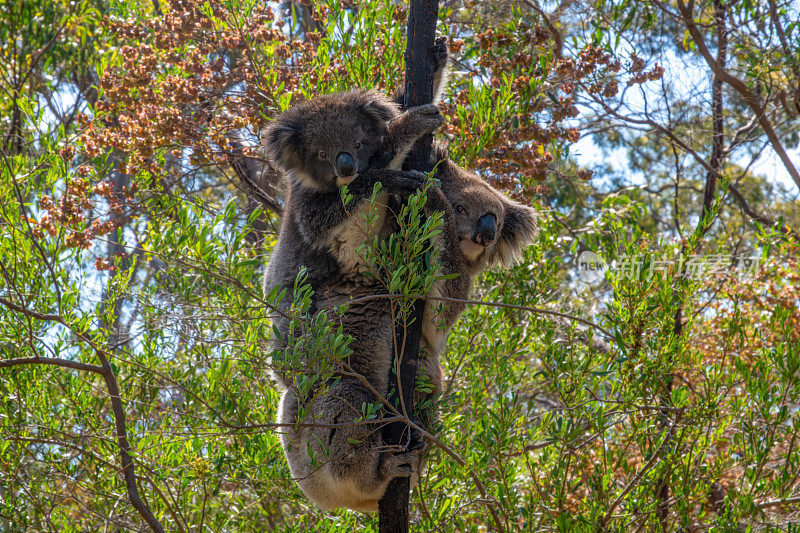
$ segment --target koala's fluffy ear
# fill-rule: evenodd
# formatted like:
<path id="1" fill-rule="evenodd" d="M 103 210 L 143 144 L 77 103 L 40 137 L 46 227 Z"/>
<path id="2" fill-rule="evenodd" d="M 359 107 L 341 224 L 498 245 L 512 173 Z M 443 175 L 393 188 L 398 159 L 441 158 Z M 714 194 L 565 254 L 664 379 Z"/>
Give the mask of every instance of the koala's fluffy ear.
<path id="1" fill-rule="evenodd" d="M 261 138 L 263 150 L 271 162 L 282 170 L 286 171 L 301 164 L 301 157 L 297 149 L 301 145 L 300 132 L 300 125 L 290 117 L 285 116 L 281 116 L 263 130 Z"/>
<path id="2" fill-rule="evenodd" d="M 492 260 L 497 262 L 506 267 L 511 266 L 519 257 L 524 246 L 531 243 L 538 233 L 537 214 L 533 208 L 503 198 L 505 213 L 503 224 L 498 241 L 495 245 Z"/>

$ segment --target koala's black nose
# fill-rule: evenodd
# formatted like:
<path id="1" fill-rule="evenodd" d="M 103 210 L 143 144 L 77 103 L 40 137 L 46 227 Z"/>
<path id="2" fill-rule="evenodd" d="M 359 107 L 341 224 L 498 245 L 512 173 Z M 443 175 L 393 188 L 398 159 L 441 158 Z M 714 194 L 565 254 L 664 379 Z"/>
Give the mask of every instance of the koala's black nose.
<path id="1" fill-rule="evenodd" d="M 348 177 L 354 174 L 355 170 L 355 164 L 352 155 L 346 152 L 340 152 L 336 158 L 336 170 L 340 177 Z"/>
<path id="2" fill-rule="evenodd" d="M 493 242 L 496 236 L 497 228 L 496 218 L 494 214 L 488 213 L 479 218 L 472 238 L 473 242 L 482 246 L 487 246 Z"/>

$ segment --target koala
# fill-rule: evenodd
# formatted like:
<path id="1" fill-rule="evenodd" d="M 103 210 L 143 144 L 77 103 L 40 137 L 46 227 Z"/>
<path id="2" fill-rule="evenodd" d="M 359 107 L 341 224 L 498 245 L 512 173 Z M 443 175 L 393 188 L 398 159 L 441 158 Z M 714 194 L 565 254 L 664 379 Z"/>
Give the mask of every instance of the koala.
<path id="1" fill-rule="evenodd" d="M 398 170 L 405 156 L 419 137 L 433 131 L 443 123 L 443 117 L 435 105 L 420 106 L 401 114 L 396 104 L 377 92 L 360 90 L 339 94 L 326 95 L 306 101 L 279 116 L 263 135 L 264 148 L 273 164 L 283 171 L 288 179 L 288 195 L 276 245 L 265 276 L 264 287 L 291 287 L 302 264 L 309 271 L 309 282 L 314 286 L 326 279 L 340 275 L 357 273 L 360 262 L 356 249 L 374 233 L 385 234 L 391 231 L 386 221 L 386 211 L 390 195 L 408 197 L 426 180 L 422 173 Z M 376 209 L 377 223 L 374 228 L 366 228 L 364 213 L 367 209 Z M 341 199 L 339 188 L 346 184 L 353 199 L 346 209 Z M 373 205 L 369 202 L 376 181 L 382 183 L 384 191 Z"/>
<path id="2" fill-rule="evenodd" d="M 364 512 L 375 511 L 389 483 L 395 477 L 411 477 L 412 486 L 416 485 L 423 466 L 424 446 L 418 436 L 412 436 L 410 444 L 403 447 L 387 445 L 383 440 L 380 420 L 363 420 L 362 406 L 381 402 L 375 393 L 385 397 L 389 390 L 389 370 L 393 362 L 394 322 L 390 302 L 386 297 L 354 302 L 339 320 L 344 332 L 353 336 L 345 371 L 326 393 L 311 401 L 306 419 L 298 420 L 300 398 L 291 386 L 284 391 L 279 405 L 278 420 L 283 425 L 281 439 L 292 475 L 303 492 L 320 507 L 329 509 L 343 507 Z M 473 276 L 493 264 L 509 265 L 536 233 L 535 210 L 510 200 L 475 175 L 454 165 L 439 148 L 434 156 L 441 160 L 435 176 L 441 181 L 441 188 L 429 188 L 426 211 L 443 211 L 443 227 L 435 242 L 442 274 L 458 274 L 456 278 L 437 281 L 432 294 L 462 300 L 468 297 Z M 447 334 L 464 309 L 464 304 L 429 301 L 424 312 L 420 360 L 421 369 L 433 384 L 434 394 L 441 393 L 442 373 L 438 358 L 445 348 Z M 385 293 L 386 289 L 376 280 L 362 276 L 329 279 L 318 288 L 318 312 L 327 312 L 337 306 L 365 296 Z"/>
<path id="3" fill-rule="evenodd" d="M 509 199 L 475 174 L 460 167 L 450 160 L 442 146 L 436 146 L 432 157 L 438 162 L 435 176 L 441 183 L 441 191 L 446 201 L 445 207 L 433 197 L 432 209 L 445 212 L 445 223 L 452 217 L 452 231 L 444 232 L 437 243 L 443 274 L 458 274 L 456 278 L 444 283 L 435 284 L 429 296 L 464 300 L 468 298 L 473 278 L 484 270 L 495 266 L 510 267 L 516 262 L 525 246 L 533 241 L 538 231 L 537 215 L 534 209 Z M 444 303 L 430 300 L 426 306 L 423 318 L 422 347 L 437 358 L 444 351 L 449 330 L 464 310 L 465 303 Z M 440 381 L 434 380 L 434 385 L 438 388 Z"/>
<path id="4" fill-rule="evenodd" d="M 361 210 L 376 180 L 383 181 L 386 193 L 404 195 L 421 184 L 421 175 L 395 172 L 423 128 L 405 125 L 400 118 L 423 112 L 425 106 L 398 116 L 386 111 L 391 105 L 372 92 L 328 121 L 318 119 L 337 102 L 310 104 L 304 111 L 282 117 L 265 133 L 265 147 L 273 162 L 290 176 L 290 194 L 278 244 L 265 277 L 265 287 L 292 285 L 300 265 L 308 266 L 312 285 L 316 288 L 316 312 L 327 313 L 342 303 L 386 292 L 380 281 L 353 273 L 359 261 L 353 252 L 368 231 L 356 224 L 361 219 L 341 207 L 337 188 L 347 183 Z M 389 299 L 381 298 L 354 303 L 340 320 L 343 331 L 353 337 L 352 352 L 337 379 L 324 394 L 301 399 L 295 386 L 285 383 L 277 419 L 283 426 L 281 437 L 291 472 L 305 494 L 323 508 L 345 507 L 365 512 L 375 510 L 390 480 L 399 476 L 411 476 L 414 485 L 422 468 L 423 446 L 419 437 L 402 447 L 385 445 L 379 420 L 364 420 L 363 405 L 376 403 L 388 393 L 394 341 L 394 320 Z M 438 149 L 438 176 L 443 187 L 429 190 L 427 210 L 443 211 L 445 223 L 436 243 L 443 272 L 459 274 L 454 279 L 442 280 L 433 290 L 434 295 L 466 300 L 473 276 L 493 262 L 508 262 L 535 233 L 534 212 L 505 198 L 476 176 L 457 167 Z M 426 356 L 420 361 L 436 392 L 441 391 L 441 369 L 437 358 L 445 346 L 447 333 L 463 310 L 463 303 L 442 305 L 434 300 L 426 305 L 422 344 Z M 382 109 L 370 134 L 353 116 Z M 362 137 L 355 159 L 351 152 L 324 143 Z M 444 70 L 437 67 L 435 94 L 439 94 L 445 78 Z M 379 216 L 378 233 L 391 228 L 383 211 Z M 315 116 L 315 129 L 302 130 L 307 116 Z M 309 402 L 306 418 L 299 420 L 300 402 Z M 403 102 L 403 92 L 395 93 L 394 102 Z M 301 146 L 323 147 L 315 153 Z M 367 144 L 383 135 L 382 143 Z"/>

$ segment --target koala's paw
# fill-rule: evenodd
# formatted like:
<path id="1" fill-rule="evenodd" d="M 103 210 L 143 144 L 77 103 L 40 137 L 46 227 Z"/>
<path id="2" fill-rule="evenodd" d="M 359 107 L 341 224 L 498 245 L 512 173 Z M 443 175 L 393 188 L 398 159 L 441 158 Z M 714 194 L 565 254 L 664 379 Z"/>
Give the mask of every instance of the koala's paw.
<path id="1" fill-rule="evenodd" d="M 419 463 L 419 452 L 415 451 L 394 453 L 387 457 L 384 467 L 384 473 L 387 479 L 391 479 L 397 477 L 410 477 L 414 474 L 415 468 Z"/>
<path id="2" fill-rule="evenodd" d="M 436 39 L 431 49 L 431 51 L 436 62 L 435 66 L 437 71 L 446 65 L 448 57 L 448 49 L 447 45 L 448 41 L 447 37 L 443 36 Z"/>
<path id="3" fill-rule="evenodd" d="M 416 451 L 424 449 L 426 446 L 426 442 L 421 432 L 415 429 L 411 429 L 408 441 L 405 448 L 409 451 Z"/>
<path id="4" fill-rule="evenodd" d="M 417 130 L 423 133 L 431 133 L 437 129 L 445 123 L 445 118 L 436 104 L 426 104 L 415 107 L 408 110 L 409 118 L 414 124 Z"/>
<path id="5" fill-rule="evenodd" d="M 417 171 L 404 171 L 398 173 L 389 180 L 384 181 L 383 185 L 392 193 L 397 194 L 405 198 L 413 194 L 425 184 L 427 180 L 427 174 Z"/>

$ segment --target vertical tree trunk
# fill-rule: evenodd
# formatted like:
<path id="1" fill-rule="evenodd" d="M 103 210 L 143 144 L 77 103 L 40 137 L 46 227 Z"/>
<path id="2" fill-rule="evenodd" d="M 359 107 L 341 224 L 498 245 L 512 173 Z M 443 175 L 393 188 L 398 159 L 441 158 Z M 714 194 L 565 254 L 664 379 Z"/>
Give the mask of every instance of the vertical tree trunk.
<path id="1" fill-rule="evenodd" d="M 433 75 L 435 68 L 435 61 L 432 52 L 438 15 L 438 0 L 411 0 L 407 30 L 408 41 L 405 55 L 406 73 L 404 108 L 431 103 L 433 98 Z M 398 361 L 400 388 L 404 404 L 410 413 L 413 405 L 414 385 L 421 336 L 422 320 L 425 302 L 420 299 L 414 303 L 412 314 L 413 321 L 407 329 L 402 324 L 397 330 L 395 361 Z M 409 478 L 394 478 L 379 504 L 379 532 L 384 533 L 403 533 L 409 530 Z M 404 168 L 426 171 L 430 170 L 430 158 L 433 136 L 429 135 L 419 141 L 407 158 Z M 390 444 L 401 444 L 407 426 L 402 423 L 396 423 L 387 427 L 384 433 L 384 440 Z"/>

